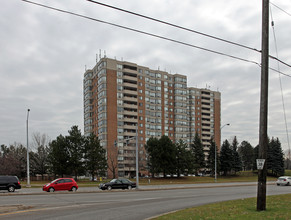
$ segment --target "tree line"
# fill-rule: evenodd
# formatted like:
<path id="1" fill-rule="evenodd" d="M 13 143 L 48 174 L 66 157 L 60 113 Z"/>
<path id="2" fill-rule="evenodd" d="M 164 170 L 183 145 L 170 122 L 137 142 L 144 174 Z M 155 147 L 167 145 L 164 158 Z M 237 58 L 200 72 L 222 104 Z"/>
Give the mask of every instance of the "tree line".
<path id="1" fill-rule="evenodd" d="M 36 151 L 29 151 L 30 165 L 30 175 L 34 176 L 38 173 L 43 178 L 45 174 L 51 174 L 62 177 L 72 175 L 76 178 L 81 175 L 88 173 L 92 176 L 93 180 L 97 176 L 105 176 L 107 169 L 107 165 L 106 152 L 95 135 L 83 136 L 77 126 L 73 126 L 69 131 L 67 136 L 60 135 L 54 140 L 48 143 L 44 134 L 43 136 L 37 134 L 33 136 L 33 145 Z M 27 162 L 27 148 L 20 144 L 16 146 L 12 145 L 9 147 L 1 144 L 0 157 L 0 175 L 16 175 L 22 178 L 26 178 Z"/>
<path id="2" fill-rule="evenodd" d="M 145 146 L 147 158 L 147 169 L 152 176 L 161 174 L 165 177 L 169 175 L 174 175 L 205 174 L 214 175 L 215 171 L 215 155 L 216 153 L 217 173 L 221 175 L 232 175 L 243 170 L 256 170 L 256 160 L 258 157 L 258 146 L 254 147 L 247 141 L 243 141 L 239 144 L 235 136 L 231 143 L 227 140 L 224 141 L 219 152 L 218 148 L 213 140 L 210 141 L 210 148 L 206 154 L 201 140 L 197 132 L 196 133 L 193 141 L 189 146 L 181 140 L 175 143 L 170 140 L 168 136 L 162 136 L 160 139 L 152 137 L 146 142 Z M 108 167 L 111 168 L 108 164 L 106 152 L 95 135 L 83 136 L 77 126 L 72 126 L 67 136 L 59 135 L 55 140 L 48 142 L 46 135 L 34 134 L 33 139 L 33 143 L 34 151 L 29 151 L 30 163 L 30 174 L 33 176 L 37 174 L 41 175 L 50 174 L 56 176 L 61 176 L 72 175 L 76 177 L 89 173 L 93 180 L 97 176 L 105 176 Z M 27 164 L 26 162 L 27 148 L 20 144 L 16 144 L 8 146 L 1 145 L 0 154 L 0 175 L 16 175 L 22 178 L 26 177 Z M 284 156 L 279 138 L 270 138 L 268 148 L 267 168 L 270 175 L 279 176 L 284 174 L 285 167 L 291 169 L 289 159 L 284 160 Z"/>
<path id="3" fill-rule="evenodd" d="M 235 136 L 231 144 L 228 140 L 224 140 L 219 153 L 215 141 L 211 139 L 210 144 L 210 148 L 205 157 L 202 141 L 197 133 L 196 133 L 193 141 L 189 147 L 181 141 L 174 143 L 166 136 L 162 136 L 160 139 L 154 138 L 150 138 L 145 145 L 148 155 L 148 167 L 152 175 L 162 173 L 165 178 L 168 175 L 175 175 L 180 176 L 181 174 L 186 175 L 190 174 L 203 175 L 208 174 L 214 176 L 215 174 L 215 160 L 216 158 L 217 173 L 221 175 L 233 175 L 241 171 L 257 170 L 256 164 L 256 160 L 258 157 L 258 146 L 254 147 L 248 142 L 244 141 L 239 144 Z M 281 144 L 278 138 L 269 139 L 268 149 L 267 168 L 269 175 L 277 176 L 284 175 L 285 167 L 289 169 L 291 168 L 287 166 L 289 158 L 286 160 L 284 165 L 284 154 L 281 147 Z"/>

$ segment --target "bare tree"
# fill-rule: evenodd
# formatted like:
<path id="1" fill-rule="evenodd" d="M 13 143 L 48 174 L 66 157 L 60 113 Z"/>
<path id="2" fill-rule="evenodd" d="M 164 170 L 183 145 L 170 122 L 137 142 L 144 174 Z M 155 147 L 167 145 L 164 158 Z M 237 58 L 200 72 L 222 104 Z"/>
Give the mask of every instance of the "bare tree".
<path id="1" fill-rule="evenodd" d="M 23 145 L 15 143 L 15 144 L 8 147 L 4 145 L 1 145 L 0 154 L 0 168 L 1 166 L 0 173 L 2 175 L 17 175 L 17 176 L 22 178 L 26 176 L 26 149 Z"/>
<path id="2" fill-rule="evenodd" d="M 38 132 L 35 133 L 33 133 L 32 140 L 32 147 L 33 147 L 35 151 L 36 149 L 37 151 L 38 147 L 43 146 L 48 146 L 48 145 L 50 141 L 49 137 L 47 137 L 49 136 L 45 134 L 41 134 Z"/>
<path id="3" fill-rule="evenodd" d="M 109 174 L 109 178 L 110 177 L 112 173 L 112 178 L 116 178 L 117 176 L 117 170 L 118 166 L 117 157 L 117 152 L 113 151 L 107 151 L 107 158 L 108 168 L 110 172 Z"/>
<path id="4" fill-rule="evenodd" d="M 49 150 L 48 145 L 48 137 L 46 134 L 34 133 L 33 136 L 33 146 L 35 150 L 35 152 L 30 152 L 30 156 L 31 160 L 30 164 L 32 172 L 35 174 L 39 174 L 42 176 L 42 180 L 44 179 L 44 175 L 47 174 L 48 166 L 49 166 L 48 161 L 48 154 Z"/>

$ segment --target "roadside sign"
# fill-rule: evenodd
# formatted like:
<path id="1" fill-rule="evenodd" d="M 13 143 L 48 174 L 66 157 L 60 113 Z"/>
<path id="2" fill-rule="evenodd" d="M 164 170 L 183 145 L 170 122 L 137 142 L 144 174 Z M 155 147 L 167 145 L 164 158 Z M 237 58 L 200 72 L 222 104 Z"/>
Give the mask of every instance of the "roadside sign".
<path id="1" fill-rule="evenodd" d="M 258 170 L 262 170 L 264 166 L 265 160 L 266 159 L 256 159 L 257 164 L 257 168 Z"/>

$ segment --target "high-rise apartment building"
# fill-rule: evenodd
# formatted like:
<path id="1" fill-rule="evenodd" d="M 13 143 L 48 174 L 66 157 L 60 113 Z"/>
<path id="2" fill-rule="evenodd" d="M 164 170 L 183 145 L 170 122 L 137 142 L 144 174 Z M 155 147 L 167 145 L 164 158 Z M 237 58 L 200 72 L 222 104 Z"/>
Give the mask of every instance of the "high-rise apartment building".
<path id="1" fill-rule="evenodd" d="M 107 150 L 107 154 L 109 169 L 109 177 L 114 173 L 120 176 L 135 176 L 135 166 L 136 142 L 138 145 L 139 165 L 141 173 L 146 166 L 144 145 L 150 137 L 155 137 L 159 138 L 163 135 L 167 136 L 174 142 L 181 140 L 188 144 L 192 142 L 196 131 L 198 132 L 204 145 L 205 155 L 208 154 L 211 138 L 213 137 L 218 147 L 220 147 L 220 107 L 221 103 L 220 92 L 212 91 L 208 89 L 202 89 L 187 87 L 187 76 L 178 74 L 171 74 L 165 71 L 155 70 L 129 62 L 112 59 L 103 57 L 96 65 L 93 69 L 87 70 L 84 75 L 84 131 L 85 135 L 92 133 L 96 134 L 99 138 L 101 145 Z"/>

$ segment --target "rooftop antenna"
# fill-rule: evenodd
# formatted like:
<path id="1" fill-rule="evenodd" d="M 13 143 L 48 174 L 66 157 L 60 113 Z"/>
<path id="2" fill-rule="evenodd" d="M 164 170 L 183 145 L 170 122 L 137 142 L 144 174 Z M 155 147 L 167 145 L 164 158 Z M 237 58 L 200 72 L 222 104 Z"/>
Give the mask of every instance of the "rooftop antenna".
<path id="1" fill-rule="evenodd" d="M 96 63 L 98 63 L 98 54 L 96 54 Z"/>
<path id="2" fill-rule="evenodd" d="M 99 49 L 99 59 L 101 59 L 101 49 Z"/>
<path id="3" fill-rule="evenodd" d="M 104 49 L 104 58 L 106 58 L 106 51 Z"/>

